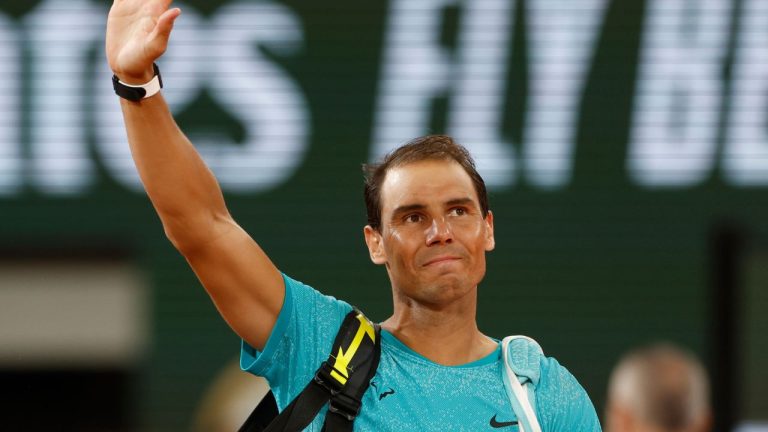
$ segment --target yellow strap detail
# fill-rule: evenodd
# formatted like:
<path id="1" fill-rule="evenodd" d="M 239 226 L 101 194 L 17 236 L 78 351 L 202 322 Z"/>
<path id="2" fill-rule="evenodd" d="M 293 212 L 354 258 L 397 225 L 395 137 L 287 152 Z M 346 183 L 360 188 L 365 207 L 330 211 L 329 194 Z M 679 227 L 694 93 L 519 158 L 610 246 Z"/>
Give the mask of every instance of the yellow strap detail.
<path id="1" fill-rule="evenodd" d="M 331 371 L 331 376 L 344 386 L 349 376 L 348 368 L 349 364 L 354 357 L 366 333 L 373 343 L 375 343 L 375 331 L 371 324 L 362 314 L 358 314 L 357 317 L 361 324 L 356 333 L 346 352 L 340 347 L 333 367 L 335 370 Z M 338 370 L 341 374 L 337 373 Z"/>

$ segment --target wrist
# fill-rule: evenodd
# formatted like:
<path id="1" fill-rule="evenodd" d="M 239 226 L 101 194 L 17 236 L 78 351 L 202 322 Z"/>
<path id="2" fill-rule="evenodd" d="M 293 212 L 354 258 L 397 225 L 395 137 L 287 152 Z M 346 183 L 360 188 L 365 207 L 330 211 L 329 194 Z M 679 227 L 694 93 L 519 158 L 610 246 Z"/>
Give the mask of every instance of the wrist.
<path id="1" fill-rule="evenodd" d="M 114 75 L 118 78 L 119 81 L 125 84 L 132 85 L 142 85 L 147 83 L 152 80 L 155 75 L 154 63 L 152 66 L 141 73 L 129 73 L 125 71 L 113 71 Z"/>
<path id="2" fill-rule="evenodd" d="M 152 96 L 158 93 L 163 86 L 162 80 L 158 66 L 153 63 L 153 71 L 149 77 L 136 77 L 124 78 L 129 81 L 125 81 L 116 74 L 113 75 L 112 80 L 115 93 L 122 98 L 133 101 L 138 101 Z"/>
<path id="3" fill-rule="evenodd" d="M 140 85 L 148 83 L 155 75 L 155 63 L 150 63 L 149 66 L 136 69 L 137 68 L 121 69 L 112 69 L 112 72 L 122 83 L 130 85 Z"/>

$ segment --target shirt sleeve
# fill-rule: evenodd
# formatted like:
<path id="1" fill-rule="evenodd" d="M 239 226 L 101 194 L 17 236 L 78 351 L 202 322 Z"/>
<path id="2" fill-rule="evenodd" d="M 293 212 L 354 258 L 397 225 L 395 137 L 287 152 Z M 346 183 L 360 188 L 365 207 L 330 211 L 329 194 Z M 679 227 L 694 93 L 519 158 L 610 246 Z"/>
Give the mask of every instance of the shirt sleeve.
<path id="1" fill-rule="evenodd" d="M 553 358 L 543 358 L 541 366 L 541 380 L 536 390 L 537 411 L 543 432 L 601 432 L 601 426 L 594 407 L 587 393 L 570 372 Z"/>
<path id="2" fill-rule="evenodd" d="M 280 411 L 287 406 L 312 378 L 319 365 L 328 358 L 334 340 L 343 319 L 352 308 L 349 304 L 318 292 L 314 289 L 283 274 L 286 294 L 283 306 L 263 351 L 259 351 L 242 340 L 241 344 L 240 365 L 243 370 L 267 379 L 274 394 Z"/>

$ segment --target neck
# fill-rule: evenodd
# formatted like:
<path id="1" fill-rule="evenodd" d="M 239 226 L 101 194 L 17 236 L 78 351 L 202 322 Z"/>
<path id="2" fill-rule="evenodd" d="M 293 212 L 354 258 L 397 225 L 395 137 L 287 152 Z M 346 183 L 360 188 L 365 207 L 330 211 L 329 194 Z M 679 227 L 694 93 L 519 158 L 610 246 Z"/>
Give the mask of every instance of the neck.
<path id="1" fill-rule="evenodd" d="M 488 355 L 496 349 L 498 344 L 480 332 L 476 323 L 476 291 L 465 299 L 455 301 L 445 306 L 425 305 L 410 299 L 394 299 L 394 314 L 380 325 L 407 346 L 419 354 L 436 363 L 448 366 L 466 364 L 480 359 Z"/>

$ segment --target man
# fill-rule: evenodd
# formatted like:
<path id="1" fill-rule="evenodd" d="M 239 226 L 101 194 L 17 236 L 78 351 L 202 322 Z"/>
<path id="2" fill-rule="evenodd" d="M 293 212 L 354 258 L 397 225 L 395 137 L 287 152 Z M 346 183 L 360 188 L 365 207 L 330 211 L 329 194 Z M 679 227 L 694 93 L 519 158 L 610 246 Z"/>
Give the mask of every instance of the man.
<path id="1" fill-rule="evenodd" d="M 657 344 L 630 352 L 617 365 L 610 378 L 606 416 L 607 431 L 612 432 L 705 432 L 711 429 L 711 413 L 709 405 L 709 391 L 708 382 L 704 369 L 694 356 L 674 346 L 666 344 Z"/>
<path id="2" fill-rule="evenodd" d="M 372 262 L 385 266 L 392 285 L 394 314 L 382 323 L 381 361 L 372 383 L 363 398 L 363 408 L 354 424 L 356 430 L 398 431 L 407 430 L 439 431 L 516 429 L 517 421 L 502 383 L 500 343 L 480 333 L 475 322 L 477 287 L 485 273 L 485 252 L 494 249 L 493 216 L 488 207 L 485 187 L 467 152 L 446 136 L 420 138 L 393 153 L 377 168 L 371 167 L 366 187 L 369 223 L 363 230 Z M 123 96 L 121 103 L 133 157 L 146 190 L 161 219 L 168 238 L 186 258 L 228 324 L 243 340 L 241 367 L 268 379 L 282 410 L 313 376 L 316 368 L 326 359 L 339 325 L 351 307 L 282 274 L 252 238 L 237 225 L 228 212 L 216 180 L 175 123 L 159 91 L 153 62 L 164 52 L 178 9 L 169 9 L 170 0 L 116 0 L 109 14 L 106 54 Z M 553 359 L 541 357 L 535 390 L 538 419 L 544 431 L 600 431 L 592 402 L 575 379 Z M 319 431 L 324 418 L 323 411 L 307 430 Z M 130 86 L 145 86 L 138 96 L 130 94 Z"/>

